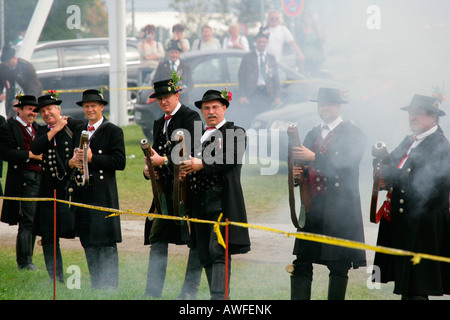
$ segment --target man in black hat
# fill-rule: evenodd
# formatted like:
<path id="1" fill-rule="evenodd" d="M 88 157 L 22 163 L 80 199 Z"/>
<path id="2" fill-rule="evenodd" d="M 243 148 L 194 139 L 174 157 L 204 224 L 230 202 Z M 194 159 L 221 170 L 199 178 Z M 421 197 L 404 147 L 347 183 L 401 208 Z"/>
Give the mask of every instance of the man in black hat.
<path id="1" fill-rule="evenodd" d="M 40 162 L 42 159 L 42 154 L 37 155 L 30 151 L 30 146 L 36 135 L 38 129 L 38 125 L 35 121 L 37 114 L 34 109 L 38 106 L 35 96 L 26 95 L 16 97 L 18 98 L 17 110 L 17 118 L 8 118 L 7 123 L 0 127 L 0 151 L 2 159 L 8 162 L 8 167 L 5 188 L 5 196 L 10 197 L 34 198 L 38 196 L 39 188 L 41 177 L 41 169 Z M 36 208 L 36 202 L 32 201 L 24 201 L 4 200 L 2 210 L 1 221 L 13 225 L 19 224 L 16 247 L 16 252 L 18 269 L 22 269 L 33 270 L 37 269 L 32 260 L 35 238 L 32 231 Z"/>
<path id="2" fill-rule="evenodd" d="M 173 203 L 174 163 L 177 159 L 172 159 L 172 151 L 174 147 L 173 134 L 183 129 L 186 140 L 190 139 L 188 154 L 192 154 L 194 137 L 194 128 L 195 122 L 201 122 L 199 114 L 179 102 L 179 85 L 174 78 L 154 83 L 155 92 L 150 97 L 155 98 L 164 114 L 164 116 L 154 121 L 154 140 L 153 148 L 154 154 L 151 158 L 152 163 L 158 175 L 164 190 L 167 210 L 164 214 L 173 215 L 174 211 Z M 147 278 L 146 295 L 157 297 L 161 297 L 166 274 L 168 254 L 168 244 L 184 245 L 190 243 L 189 231 L 186 223 L 180 223 L 170 220 L 157 219 L 152 220 L 146 218 L 144 240 L 144 244 L 151 245 Z M 195 298 L 198 290 L 202 269 L 195 251 L 190 250 L 184 285 L 179 298 Z M 148 167 L 146 163 L 144 171 L 145 178 L 149 179 Z M 155 213 L 155 205 L 153 201 L 150 212 Z"/>
<path id="3" fill-rule="evenodd" d="M 186 162 L 181 168 L 188 174 L 189 188 L 189 200 L 195 218 L 217 221 L 223 212 L 222 222 L 228 217 L 229 221 L 247 223 L 247 218 L 245 204 L 240 180 L 243 156 L 246 148 L 246 135 L 244 129 L 236 126 L 231 122 L 226 121 L 225 116 L 229 103 L 231 93 L 224 91 L 208 90 L 200 101 L 195 102 L 196 107 L 200 109 L 206 123 L 206 127 L 201 139 L 201 145 L 195 151 L 195 157 L 191 157 L 191 161 Z M 224 247 L 220 244 L 212 224 L 195 224 L 194 242 L 198 249 L 200 261 L 205 269 L 210 289 L 211 300 L 222 300 L 226 298 L 225 291 L 225 266 L 226 260 Z M 248 229 L 229 226 L 229 254 L 244 254 L 251 250 Z M 228 257 L 228 275 L 231 269 L 231 256 Z M 223 235 L 224 229 L 220 228 Z"/>
<path id="4" fill-rule="evenodd" d="M 170 40 L 166 48 L 167 55 L 167 59 L 160 62 L 155 72 L 153 80 L 153 85 L 156 82 L 162 81 L 171 77 L 172 72 L 176 72 L 183 78 L 182 85 L 182 90 L 179 95 L 180 95 L 179 101 L 183 104 L 188 106 L 189 100 L 189 93 L 192 91 L 193 87 L 192 71 L 189 65 L 180 60 L 180 56 L 183 51 L 182 46 L 177 40 Z"/>
<path id="5" fill-rule="evenodd" d="M 412 135 L 408 135 L 390 155 L 390 163 L 384 162 L 382 166 L 383 185 L 387 188 L 390 200 L 384 203 L 381 209 L 386 212 L 380 222 L 377 245 L 390 247 L 415 252 L 450 258 L 450 226 L 449 203 L 450 181 L 450 145 L 439 124 L 439 118 L 446 114 L 439 107 L 439 101 L 434 97 L 415 95 L 409 106 L 401 109 L 409 112 L 409 122 Z M 374 264 L 380 269 L 374 275 L 374 280 L 383 283 L 394 281 L 394 293 L 401 295 L 404 300 L 425 300 L 430 296 L 439 296 L 450 293 L 450 265 L 446 263 L 423 259 L 417 264 L 411 262 L 411 257 L 393 256 L 376 252 Z"/>
<path id="6" fill-rule="evenodd" d="M 7 117 L 12 117 L 16 114 L 13 108 L 16 92 L 20 91 L 27 95 L 40 96 L 42 92 L 42 87 L 36 73 L 36 71 L 32 64 L 25 60 L 16 57 L 15 49 L 8 45 L 3 48 L 0 60 L 1 60 L 0 69 L 0 101 L 5 101 L 6 113 Z M 6 94 L 1 94 L 5 88 L 6 88 Z"/>
<path id="7" fill-rule="evenodd" d="M 310 100 L 318 102 L 318 112 L 323 124 L 312 129 L 307 135 L 302 146 L 294 149 L 294 158 L 307 162 L 305 168 L 294 168 L 294 175 L 298 175 L 303 170 L 309 181 L 312 203 L 310 211 L 306 213 L 306 220 L 305 225 L 300 231 L 326 235 L 360 242 L 364 242 L 364 235 L 359 188 L 359 167 L 366 143 L 366 138 L 362 131 L 348 121 L 343 121 L 340 115 L 341 105 L 346 103 L 345 94 L 340 90 L 332 88 L 319 88 L 318 100 Z M 328 290 L 328 300 L 345 300 L 349 269 L 361 267 L 367 265 L 364 251 L 296 239 L 293 253 L 298 257 L 293 262 L 294 270 L 291 276 L 291 299 L 310 299 L 313 274 L 313 263 L 326 265 L 330 271 Z"/>
<path id="8" fill-rule="evenodd" d="M 245 118 L 250 119 L 246 126 L 249 126 L 252 118 L 258 114 L 269 110 L 275 105 L 280 104 L 280 84 L 278 72 L 278 66 L 274 56 L 266 52 L 266 48 L 268 43 L 269 33 L 262 27 L 255 39 L 256 50 L 253 51 L 243 56 L 238 73 L 240 96 L 240 108 L 235 111 L 240 113 L 244 112 L 249 114 Z"/>
<path id="9" fill-rule="evenodd" d="M 124 141 L 124 135 L 122 129 L 107 120 L 103 115 L 104 106 L 108 104 L 100 90 L 84 90 L 82 98 L 77 104 L 82 107 L 88 121 L 76 128 L 73 137 L 73 147 L 77 149 L 68 163 L 70 168 L 83 169 L 84 152 L 79 148 L 82 131 L 87 131 L 89 138 L 89 145 L 87 156 L 89 179 L 82 185 L 80 173 L 74 177 L 80 182 L 80 186 L 76 185 L 72 198 L 74 202 L 115 209 L 119 209 L 119 202 L 116 178 L 116 171 L 125 169 L 126 161 Z M 118 258 L 117 243 L 122 241 L 120 216 L 104 219 L 110 213 L 98 210 L 75 206 L 74 210 L 75 220 L 75 231 L 84 249 L 90 273 L 92 287 L 100 289 L 115 289 L 118 285 Z"/>
<path id="10" fill-rule="evenodd" d="M 73 155 L 73 146 L 72 137 L 76 127 L 83 124 L 83 120 L 75 120 L 69 117 L 61 115 L 61 103 L 56 92 L 50 91 L 50 93 L 38 98 L 38 107 L 34 110 L 40 114 L 46 125 L 40 127 L 35 138 L 31 144 L 31 151 L 36 154 L 43 154 L 41 183 L 38 197 L 45 198 L 53 198 L 55 189 L 57 199 L 69 200 L 70 196 L 68 190 L 72 171 L 67 170 L 67 163 Z M 53 279 L 55 270 L 54 263 L 54 204 L 50 202 L 39 202 L 37 207 L 34 226 L 36 234 L 41 236 L 45 263 L 50 279 Z M 64 282 L 63 263 L 60 248 L 59 238 L 75 238 L 73 213 L 69 211 L 67 205 L 57 202 L 56 229 L 56 276 L 60 282 Z"/>

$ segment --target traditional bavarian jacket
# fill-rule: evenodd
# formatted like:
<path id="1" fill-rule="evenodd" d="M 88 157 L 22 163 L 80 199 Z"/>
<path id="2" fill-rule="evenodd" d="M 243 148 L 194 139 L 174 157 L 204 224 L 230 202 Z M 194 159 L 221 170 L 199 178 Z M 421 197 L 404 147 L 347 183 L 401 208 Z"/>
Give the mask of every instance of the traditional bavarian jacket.
<path id="1" fill-rule="evenodd" d="M 362 131 L 348 121 L 341 121 L 324 139 L 321 134 L 321 127 L 317 126 L 308 133 L 304 141 L 304 146 L 315 152 L 315 161 L 307 164 L 309 168 L 306 172 L 312 193 L 312 206 L 310 212 L 306 213 L 306 225 L 301 231 L 316 233 L 360 242 L 364 242 L 364 235 L 359 187 L 359 167 L 364 151 L 366 139 Z M 326 264 L 327 261 L 338 260 L 346 260 L 351 262 L 354 268 L 366 265 L 365 255 L 364 251 L 322 244 L 318 245 L 308 241 L 296 240 L 294 253 L 318 263 Z M 317 249 L 307 249 L 315 245 Z"/>
<path id="2" fill-rule="evenodd" d="M 450 144 L 439 125 L 436 131 L 428 135 L 416 147 L 410 148 L 414 142 L 413 136 L 407 136 L 396 149 L 390 153 L 391 165 L 383 164 L 382 171 L 382 177 L 391 187 L 390 191 L 391 195 L 390 220 L 383 218 L 380 222 L 377 245 L 401 249 L 418 253 L 425 253 L 439 256 L 450 257 L 450 223 L 449 204 L 450 182 Z M 411 257 L 397 257 L 379 253 L 375 253 L 375 265 L 379 266 L 381 275 L 380 282 L 395 281 L 394 293 L 408 296 L 415 295 L 437 295 L 450 294 L 450 264 L 423 259 L 418 265 L 411 264 Z"/>
<path id="3" fill-rule="evenodd" d="M 57 133 L 53 139 L 49 141 L 47 134 L 51 129 L 46 125 L 39 128 L 36 138 L 31 144 L 31 151 L 35 154 L 43 154 L 42 167 L 42 175 L 39 196 L 43 198 L 53 198 L 55 189 L 57 199 L 70 200 L 67 193 L 72 170 L 68 170 L 67 163 L 73 155 L 73 144 L 72 140 L 75 129 L 84 123 L 82 120 L 75 120 L 69 117 L 67 126 L 62 130 Z M 53 231 L 54 208 L 52 202 L 39 202 L 37 207 L 35 219 L 35 233 L 41 236 L 43 232 Z M 57 219 L 58 223 L 57 230 L 60 237 L 74 238 L 74 223 L 73 214 L 67 210 L 67 206 L 57 203 Z"/>

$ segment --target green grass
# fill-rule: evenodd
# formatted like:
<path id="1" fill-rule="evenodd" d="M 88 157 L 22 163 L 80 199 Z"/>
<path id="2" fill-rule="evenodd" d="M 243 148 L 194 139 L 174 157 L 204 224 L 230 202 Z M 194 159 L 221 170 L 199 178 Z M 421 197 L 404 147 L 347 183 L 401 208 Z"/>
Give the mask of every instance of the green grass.
<path id="1" fill-rule="evenodd" d="M 67 249 L 63 245 L 62 250 L 65 271 L 71 264 L 81 268 L 81 289 L 68 289 L 66 285 L 57 283 L 56 293 L 59 300 L 125 300 L 148 299 L 142 296 L 145 290 L 148 262 L 148 247 L 143 248 L 141 252 L 133 252 L 123 249 L 119 249 L 119 288 L 114 291 L 90 289 L 89 275 L 83 250 Z M 290 278 L 284 267 L 291 261 L 274 261 L 267 263 L 253 262 L 237 257 L 233 258 L 231 280 L 231 299 L 236 300 L 284 300 L 290 298 Z M 284 222 L 289 221 L 287 194 L 287 178 L 284 169 L 278 175 L 270 176 L 260 175 L 260 166 L 245 164 L 243 169 L 242 183 L 248 214 L 249 222 L 256 224 L 264 222 L 277 222 L 281 216 Z M 18 271 L 15 262 L 15 247 L 0 247 L 0 300 L 53 300 L 53 283 L 49 281 L 45 266 L 41 247 L 36 246 L 34 258 L 35 264 L 39 267 L 39 271 Z M 144 162 L 139 143 L 144 136 L 139 126 L 133 125 L 124 128 L 127 159 L 126 170 L 117 173 L 120 202 L 121 209 L 142 213 L 147 213 L 152 200 L 151 183 L 143 178 L 142 173 Z M 364 268 L 350 271 L 350 279 L 347 294 L 348 299 L 360 300 L 399 299 L 392 292 L 392 285 L 385 285 L 376 290 L 368 290 L 366 283 L 369 276 Z M 163 293 L 163 299 L 174 299 L 180 292 L 184 277 L 187 259 L 187 249 L 185 253 L 169 254 L 168 272 Z M 324 267 L 315 265 L 312 299 L 327 299 L 328 270 Z M 203 272 L 198 298 L 208 300 L 209 296 L 207 281 Z M 126 214 L 121 219 L 139 219 L 143 221 L 144 218 Z M 71 274 L 65 274 L 67 279 Z M 2 183 L 4 187 L 4 177 Z"/>
<path id="2" fill-rule="evenodd" d="M 69 265 L 75 265 L 81 268 L 81 289 L 70 289 L 64 284 L 57 283 L 56 290 L 56 300 L 159 300 L 143 296 L 148 266 L 148 254 L 120 251 L 119 266 L 120 273 L 119 280 L 119 286 L 117 290 L 94 290 L 90 288 L 89 274 L 82 250 L 63 250 L 63 258 L 65 271 Z M 232 268 L 230 290 L 232 300 L 290 300 L 290 280 L 282 262 L 264 263 L 239 262 L 233 261 Z M 34 271 L 20 271 L 16 269 L 14 248 L 0 248 L 2 258 L 0 262 L 0 300 L 53 300 L 53 282 L 49 280 L 43 260 L 42 251 L 37 247 L 33 260 L 40 270 Z M 388 285 L 383 286 L 379 289 L 369 290 L 365 284 L 369 275 L 365 273 L 365 269 L 350 271 L 350 278 L 347 293 L 347 300 L 372 300 L 399 299 L 392 294 L 392 286 Z M 184 276 L 186 261 L 186 255 L 169 255 L 169 260 L 166 280 L 162 299 L 171 300 L 177 297 L 180 292 Z M 327 296 L 328 270 L 321 266 L 315 266 L 312 293 L 312 300 L 325 300 Z M 203 272 L 198 295 L 198 300 L 209 300 L 209 295 L 207 281 Z M 67 281 L 71 274 L 66 274 Z"/>

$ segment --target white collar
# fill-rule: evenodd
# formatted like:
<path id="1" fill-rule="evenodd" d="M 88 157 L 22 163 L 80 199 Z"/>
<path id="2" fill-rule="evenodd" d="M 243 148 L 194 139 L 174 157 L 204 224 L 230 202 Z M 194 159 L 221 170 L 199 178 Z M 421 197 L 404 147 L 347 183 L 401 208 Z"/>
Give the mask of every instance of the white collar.
<path id="1" fill-rule="evenodd" d="M 96 131 L 103 122 L 104 118 L 102 116 L 101 119 L 95 123 L 94 124 L 94 125 L 89 125 L 89 124 L 88 122 L 88 127 L 92 127 L 93 126 L 95 129 Z"/>
<path id="2" fill-rule="evenodd" d="M 16 116 L 16 120 L 22 125 L 25 127 L 29 126 L 28 125 L 25 121 L 18 116 Z"/>
<path id="3" fill-rule="evenodd" d="M 214 127 L 217 129 L 219 129 L 227 122 L 225 118 L 224 118 L 221 122 Z"/>
<path id="4" fill-rule="evenodd" d="M 173 116 L 176 114 L 181 107 L 181 103 L 179 101 L 176 107 L 170 115 Z"/>
<path id="5" fill-rule="evenodd" d="M 331 131 L 335 129 L 342 121 L 343 123 L 343 118 L 342 120 L 341 116 L 337 116 L 339 117 L 337 118 L 331 122 L 327 124 L 323 122 L 322 123 L 321 128 L 325 126 L 326 124 L 330 130 Z"/>
<path id="6" fill-rule="evenodd" d="M 436 124 L 435 126 L 430 129 L 427 131 L 416 136 L 416 138 L 419 142 L 420 141 L 424 139 L 428 136 L 436 132 L 438 127 Z"/>
<path id="7" fill-rule="evenodd" d="M 227 122 L 226 119 L 223 119 L 219 124 L 215 126 L 216 129 L 208 130 L 204 132 L 201 138 L 201 143 L 202 143 L 208 139 L 218 128 L 219 129 Z"/>

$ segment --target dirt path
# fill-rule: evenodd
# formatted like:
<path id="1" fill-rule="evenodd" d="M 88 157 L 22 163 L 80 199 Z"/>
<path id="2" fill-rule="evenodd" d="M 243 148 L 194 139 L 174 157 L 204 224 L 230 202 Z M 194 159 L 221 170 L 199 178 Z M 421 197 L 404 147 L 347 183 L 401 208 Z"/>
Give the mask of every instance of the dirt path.
<path id="1" fill-rule="evenodd" d="M 255 262 L 264 262 L 285 261 L 288 265 L 293 259 L 292 250 L 294 242 L 294 238 L 290 238 L 282 234 L 253 229 L 249 229 L 252 249 L 248 254 L 242 255 L 237 255 L 234 259 L 254 261 Z M 144 223 L 144 219 L 134 220 L 121 219 L 123 241 L 119 245 L 119 250 L 148 253 L 149 247 L 143 245 Z M 0 222 L 0 247 L 5 246 L 15 246 L 17 231 L 17 226 L 10 226 Z M 294 227 L 289 223 L 262 223 L 260 224 L 253 222 L 255 225 L 269 227 L 278 230 L 288 232 L 295 232 Z M 78 237 L 75 239 L 61 239 L 61 247 L 65 249 L 82 250 Z M 366 230 L 366 243 L 375 243 L 376 231 L 371 225 Z M 186 246 L 180 246 L 170 245 L 171 252 L 181 254 L 187 254 L 188 251 Z M 372 253 L 368 252 L 367 255 L 370 262 Z"/>

